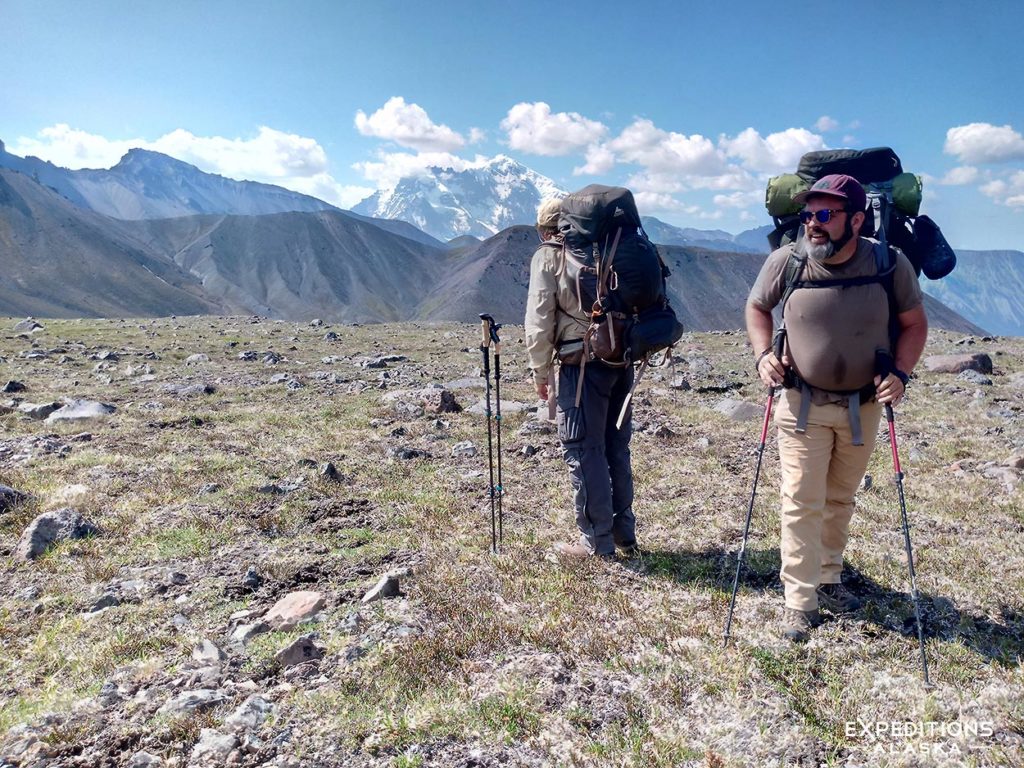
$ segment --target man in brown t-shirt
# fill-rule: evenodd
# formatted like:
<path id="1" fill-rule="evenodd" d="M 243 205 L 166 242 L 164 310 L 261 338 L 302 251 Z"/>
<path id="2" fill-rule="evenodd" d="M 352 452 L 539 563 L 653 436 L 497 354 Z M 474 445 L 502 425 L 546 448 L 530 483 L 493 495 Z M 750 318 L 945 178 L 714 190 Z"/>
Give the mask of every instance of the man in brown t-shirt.
<path id="1" fill-rule="evenodd" d="M 803 238 L 770 254 L 749 296 L 745 313 L 748 336 L 757 357 L 755 366 L 762 383 L 773 388 L 782 384 L 787 370 L 792 371 L 799 386 L 784 390 L 776 415 L 781 471 L 781 577 L 785 592 L 783 636 L 795 641 L 805 640 L 810 629 L 821 622 L 819 606 L 839 614 L 858 610 L 861 602 L 841 584 L 843 558 L 855 496 L 873 448 L 884 403 L 899 404 L 910 372 L 919 360 L 927 338 L 927 321 L 915 272 L 903 253 L 896 252 L 896 266 L 892 277 L 893 303 L 899 335 L 891 350 L 888 293 L 880 281 L 795 289 L 783 305 L 786 342 L 781 361 L 772 349 L 773 327 L 772 311 L 786 292 L 786 266 L 795 249 L 807 257 L 800 281 L 841 281 L 877 275 L 876 242 L 859 236 L 865 221 L 866 195 L 861 185 L 849 175 L 824 176 L 795 200 L 806 204 L 800 218 L 805 227 Z M 875 371 L 876 349 L 892 355 L 894 370 L 883 378 Z"/>

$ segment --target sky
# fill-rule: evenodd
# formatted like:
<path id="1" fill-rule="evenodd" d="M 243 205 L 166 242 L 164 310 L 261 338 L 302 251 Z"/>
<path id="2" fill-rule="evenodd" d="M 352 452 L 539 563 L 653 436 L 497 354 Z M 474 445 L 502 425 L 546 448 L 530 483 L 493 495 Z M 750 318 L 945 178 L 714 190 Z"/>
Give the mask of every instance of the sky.
<path id="1" fill-rule="evenodd" d="M 890 146 L 925 183 L 923 207 L 957 248 L 1024 250 L 1024 3 L 1018 2 L 785 2 L 633 2 L 522 0 L 508 4 L 490 0 L 249 0 L 229 3 L 223 0 L 0 0 L 0 138 L 11 153 L 39 157 L 68 168 L 110 168 L 132 146 L 157 150 L 226 177 L 274 183 L 348 208 L 377 189 L 436 164 L 461 169 L 506 154 L 570 190 L 594 183 L 630 186 L 642 212 L 673 224 L 735 233 L 771 222 L 763 203 L 767 178 L 794 170 L 803 152 L 826 148 Z"/>

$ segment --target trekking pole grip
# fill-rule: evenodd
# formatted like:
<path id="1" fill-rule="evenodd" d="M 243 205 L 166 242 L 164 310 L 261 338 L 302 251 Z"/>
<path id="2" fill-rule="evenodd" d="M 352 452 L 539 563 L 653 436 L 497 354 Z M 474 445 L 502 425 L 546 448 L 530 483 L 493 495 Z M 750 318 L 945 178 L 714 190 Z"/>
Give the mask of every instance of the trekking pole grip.
<path id="1" fill-rule="evenodd" d="M 494 322 L 489 314 L 481 313 L 479 316 L 481 320 L 481 343 L 480 348 L 485 349 L 489 347 L 491 339 L 490 324 Z"/>

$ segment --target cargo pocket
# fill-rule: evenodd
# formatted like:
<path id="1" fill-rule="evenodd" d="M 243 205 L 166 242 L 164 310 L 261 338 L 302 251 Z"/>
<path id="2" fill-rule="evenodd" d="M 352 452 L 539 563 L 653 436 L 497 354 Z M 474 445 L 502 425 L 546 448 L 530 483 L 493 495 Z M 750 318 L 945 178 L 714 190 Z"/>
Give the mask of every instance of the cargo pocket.
<path id="1" fill-rule="evenodd" d="M 585 425 L 583 408 L 575 405 L 576 389 L 580 374 L 580 367 L 563 365 L 559 370 L 558 406 L 557 417 L 558 435 L 561 442 L 570 443 L 581 441 L 585 435 Z"/>

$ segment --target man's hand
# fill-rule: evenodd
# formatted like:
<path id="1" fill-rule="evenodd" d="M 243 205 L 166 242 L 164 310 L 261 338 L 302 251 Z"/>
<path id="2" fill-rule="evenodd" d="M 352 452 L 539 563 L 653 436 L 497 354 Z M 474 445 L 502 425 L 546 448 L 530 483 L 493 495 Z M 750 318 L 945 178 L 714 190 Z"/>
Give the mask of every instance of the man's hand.
<path id="1" fill-rule="evenodd" d="M 535 383 L 535 387 L 538 397 L 542 400 L 547 401 L 549 396 L 549 386 L 547 380 L 543 381 L 545 382 Z"/>
<path id="2" fill-rule="evenodd" d="M 876 388 L 876 400 L 881 404 L 890 404 L 894 406 L 898 405 L 902 399 L 905 391 L 905 388 L 900 378 L 890 373 L 884 379 L 880 376 L 875 376 L 874 381 Z"/>
<path id="3" fill-rule="evenodd" d="M 777 358 L 774 352 L 769 352 L 757 362 L 757 372 L 762 382 L 768 387 L 775 387 L 780 386 L 783 382 L 786 367 L 790 366 L 790 361 L 788 355 L 783 355 L 782 362 Z"/>

